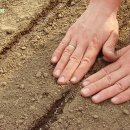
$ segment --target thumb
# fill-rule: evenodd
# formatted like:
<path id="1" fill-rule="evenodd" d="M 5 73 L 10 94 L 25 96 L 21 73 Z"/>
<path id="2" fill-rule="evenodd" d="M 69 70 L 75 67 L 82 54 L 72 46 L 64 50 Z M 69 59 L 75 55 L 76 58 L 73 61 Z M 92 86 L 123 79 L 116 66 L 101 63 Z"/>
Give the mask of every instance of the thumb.
<path id="1" fill-rule="evenodd" d="M 130 45 L 127 46 L 121 49 L 116 51 L 115 54 L 115 60 L 117 60 L 118 59 L 130 49 Z M 111 61 L 105 57 L 103 57 L 104 59 L 105 60 L 109 62 Z"/>
<path id="2" fill-rule="evenodd" d="M 108 40 L 106 42 L 103 47 L 103 51 L 104 59 L 110 62 L 114 61 L 118 58 L 117 57 L 115 53 L 115 47 L 118 40 L 119 35 L 118 34 L 118 30 L 117 32 L 113 31 L 110 36 Z"/>

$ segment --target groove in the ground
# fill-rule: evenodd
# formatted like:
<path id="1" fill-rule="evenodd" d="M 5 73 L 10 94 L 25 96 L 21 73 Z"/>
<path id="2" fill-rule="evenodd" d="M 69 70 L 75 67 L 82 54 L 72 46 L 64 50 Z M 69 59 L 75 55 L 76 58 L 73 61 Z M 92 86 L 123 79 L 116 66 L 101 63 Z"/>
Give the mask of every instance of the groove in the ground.
<path id="1" fill-rule="evenodd" d="M 50 125 L 51 124 L 55 122 L 56 121 L 57 121 L 58 114 L 59 115 L 63 113 L 64 106 L 65 108 L 66 103 L 71 102 L 74 98 L 76 94 L 76 92 L 74 92 L 76 90 L 71 91 L 73 90 L 68 90 L 68 91 L 63 94 L 61 98 L 54 102 L 51 107 L 50 110 L 49 109 L 46 115 L 45 115 L 37 121 L 35 122 L 37 122 L 34 127 L 33 127 L 29 130 L 37 130 L 41 129 L 44 130 L 48 130 Z"/>
<path id="2" fill-rule="evenodd" d="M 44 8 L 42 12 L 36 15 L 38 16 L 34 17 L 36 18 L 32 20 L 29 24 L 27 28 L 20 32 L 16 34 L 13 38 L 8 44 L 7 42 L 7 46 L 6 46 L 0 50 L 0 54 L 4 54 L 8 52 L 8 50 L 10 50 L 14 44 L 15 45 L 21 38 L 22 37 L 27 34 L 31 31 L 32 31 L 33 27 L 37 24 L 38 21 L 41 17 L 46 18 L 46 17 L 49 13 L 51 11 L 59 4 L 59 1 L 57 0 L 53 1 L 55 0 L 50 0 L 50 1 L 49 5 L 45 8 Z"/>

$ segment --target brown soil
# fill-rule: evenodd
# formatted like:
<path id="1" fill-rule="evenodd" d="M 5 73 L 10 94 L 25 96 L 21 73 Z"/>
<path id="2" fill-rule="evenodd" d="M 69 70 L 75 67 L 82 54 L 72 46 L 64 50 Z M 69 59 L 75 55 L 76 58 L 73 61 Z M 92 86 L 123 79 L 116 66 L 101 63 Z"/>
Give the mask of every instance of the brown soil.
<path id="1" fill-rule="evenodd" d="M 65 33 L 70 26 L 84 11 L 88 2 L 77 0 L 28 0 L 0 0 L 0 8 L 5 8 L 5 13 L 0 14 L 0 130 L 75 130 L 130 130 L 130 106 L 129 102 L 121 105 L 116 106 L 107 101 L 99 105 L 94 104 L 88 99 L 84 99 L 79 95 L 80 85 L 70 85 L 62 86 L 58 85 L 52 75 L 52 72 L 54 68 L 50 63 L 50 59 L 53 52 L 65 34 Z M 120 24 L 120 39 L 117 48 L 120 48 L 127 45 L 130 41 L 130 0 L 124 0 L 118 16 Z M 106 64 L 99 55 L 98 60 L 87 76 L 96 72 L 106 65 Z"/>

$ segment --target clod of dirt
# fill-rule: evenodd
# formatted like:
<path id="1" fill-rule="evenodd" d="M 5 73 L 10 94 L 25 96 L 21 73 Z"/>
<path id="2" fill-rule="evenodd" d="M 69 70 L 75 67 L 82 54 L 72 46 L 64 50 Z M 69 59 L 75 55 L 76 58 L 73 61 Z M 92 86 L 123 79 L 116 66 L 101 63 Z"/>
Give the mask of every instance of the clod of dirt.
<path id="1" fill-rule="evenodd" d="M 21 60 L 25 60 L 26 59 L 26 55 L 23 55 L 21 58 Z"/>
<path id="2" fill-rule="evenodd" d="M 93 115 L 94 120 L 95 119 L 98 119 L 100 117 L 97 115 Z"/>
<path id="3" fill-rule="evenodd" d="M 40 40 L 42 38 L 38 35 L 36 35 L 37 40 Z"/>
<path id="4" fill-rule="evenodd" d="M 4 72 L 4 71 L 1 67 L 0 69 L 0 74 L 3 74 Z"/>
<path id="5" fill-rule="evenodd" d="M 124 109 L 123 112 L 124 114 L 129 115 L 130 113 L 127 109 Z"/>
<path id="6" fill-rule="evenodd" d="M 48 73 L 43 73 L 44 78 L 47 78 L 49 76 Z"/>
<path id="7" fill-rule="evenodd" d="M 3 82 L 2 81 L 1 86 L 3 86 L 3 87 L 7 85 L 7 82 Z"/>
<path id="8" fill-rule="evenodd" d="M 40 78 L 42 76 L 42 72 L 40 71 L 38 71 L 36 75 L 37 78 Z"/>
<path id="9" fill-rule="evenodd" d="M 24 121 L 25 120 L 21 119 L 15 122 L 17 123 L 15 124 L 20 125 L 24 123 Z"/>
<path id="10" fill-rule="evenodd" d="M 0 120 L 4 118 L 4 115 L 2 114 L 0 114 Z"/>
<path id="11" fill-rule="evenodd" d="M 11 34 L 15 33 L 16 29 L 16 28 L 9 26 L 2 25 L 1 28 L 1 30 L 7 34 Z"/>
<path id="12" fill-rule="evenodd" d="M 20 89 L 24 89 L 26 87 L 24 86 L 26 85 L 22 84 L 17 87 Z"/>

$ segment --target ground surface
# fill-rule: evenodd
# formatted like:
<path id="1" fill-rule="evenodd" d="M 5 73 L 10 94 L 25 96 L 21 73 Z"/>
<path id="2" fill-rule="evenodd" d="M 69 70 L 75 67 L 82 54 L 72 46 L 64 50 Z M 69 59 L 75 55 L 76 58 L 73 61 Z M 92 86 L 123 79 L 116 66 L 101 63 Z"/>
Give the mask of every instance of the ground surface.
<path id="1" fill-rule="evenodd" d="M 89 99 L 84 99 L 79 95 L 80 85 L 75 85 L 59 86 L 56 82 L 52 75 L 53 67 L 50 63 L 50 59 L 53 52 L 65 34 L 65 33 L 70 26 L 82 13 L 86 8 L 87 3 L 86 0 L 46 0 L 0 0 L 0 8 L 4 8 L 5 12 L 0 14 L 0 130 L 75 130 L 130 130 L 130 102 L 121 105 L 115 106 L 108 101 L 98 105 L 93 104 Z M 130 42 L 130 0 L 124 0 L 120 11 L 118 17 L 120 24 L 120 38 L 117 47 L 118 49 L 129 44 Z M 87 76 L 96 72 L 106 65 L 106 64 L 99 55 L 97 62 Z"/>

